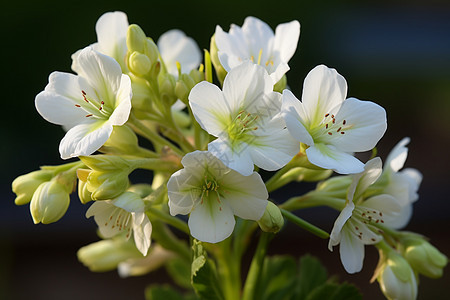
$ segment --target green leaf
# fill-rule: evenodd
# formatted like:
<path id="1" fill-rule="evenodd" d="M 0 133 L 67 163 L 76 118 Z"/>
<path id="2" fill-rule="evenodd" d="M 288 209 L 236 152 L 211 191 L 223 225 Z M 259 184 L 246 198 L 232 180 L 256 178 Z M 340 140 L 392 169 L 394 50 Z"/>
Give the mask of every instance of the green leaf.
<path id="1" fill-rule="evenodd" d="M 191 282 L 194 289 L 196 293 L 200 299 L 211 300 L 224 300 L 224 296 L 217 278 L 217 274 L 216 269 L 214 264 L 211 260 L 207 258 L 206 252 L 201 242 L 196 240 L 194 240 L 193 250 L 194 254 L 194 258 L 192 263 L 191 276 Z"/>
<path id="2" fill-rule="evenodd" d="M 166 269 L 169 275 L 171 276 L 175 283 L 184 288 L 190 289 L 192 288 L 191 283 L 191 266 L 190 264 L 186 262 L 187 261 L 178 257 L 173 259 L 172 259 L 166 263 Z"/>
<path id="3" fill-rule="evenodd" d="M 317 287 L 323 285 L 327 280 L 327 272 L 325 268 L 318 259 L 310 255 L 305 255 L 300 259 L 300 263 L 298 279 L 295 292 L 295 297 L 292 299 L 306 299 L 307 295 Z"/>
<path id="4" fill-rule="evenodd" d="M 289 297 L 292 293 L 296 281 L 297 269 L 295 260 L 291 257 L 287 256 L 275 256 L 271 257 L 266 257 L 262 273 L 256 289 L 255 299 L 268 300 L 278 300 L 289 299 Z"/>
<path id="5" fill-rule="evenodd" d="M 330 300 L 362 300 L 362 296 L 358 289 L 354 285 L 347 283 L 340 284 L 334 283 L 326 283 L 314 289 L 305 299 L 308 300 L 321 300 L 325 299 Z"/>
<path id="6" fill-rule="evenodd" d="M 198 299 L 193 295 L 189 295 L 185 296 L 180 293 L 172 288 L 171 286 L 167 285 L 159 286 L 161 285 L 151 285 L 146 288 L 145 293 L 145 299 L 148 300 L 193 300 Z"/>

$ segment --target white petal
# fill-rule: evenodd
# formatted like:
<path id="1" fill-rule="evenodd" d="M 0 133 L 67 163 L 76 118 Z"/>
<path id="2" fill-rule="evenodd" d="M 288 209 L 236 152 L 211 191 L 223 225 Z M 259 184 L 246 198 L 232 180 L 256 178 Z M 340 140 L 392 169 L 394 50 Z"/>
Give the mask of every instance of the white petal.
<path id="1" fill-rule="evenodd" d="M 249 59 L 250 55 L 246 40 L 241 28 L 233 24 L 230 29 L 229 33 L 224 32 L 220 26 L 216 26 L 215 35 L 215 42 L 218 49 L 219 59 L 221 63 L 225 70 L 229 71 L 243 62 Z"/>
<path id="2" fill-rule="evenodd" d="M 419 196 L 417 192 L 422 181 L 423 176 L 422 175 L 418 170 L 411 168 L 406 168 L 399 173 L 402 177 L 406 178 L 409 182 L 409 198 L 410 202 L 414 202 L 418 200 Z"/>
<path id="3" fill-rule="evenodd" d="M 203 81 L 193 87 L 189 95 L 189 103 L 195 118 L 202 128 L 212 135 L 217 136 L 223 132 L 225 128 L 231 121 L 231 108 L 224 98 L 221 90 L 217 86 L 205 81 Z"/>
<path id="4" fill-rule="evenodd" d="M 353 98 L 349 98 L 344 102 L 336 116 L 336 124 L 341 124 L 345 120 L 347 125 L 343 125 L 341 132 L 345 132 L 345 134 L 335 134 L 329 137 L 330 142 L 338 148 L 346 152 L 357 152 L 368 151 L 375 147 L 377 143 L 384 134 L 387 128 L 386 113 L 384 109 L 379 105 L 369 101 L 363 101 Z"/>
<path id="5" fill-rule="evenodd" d="M 122 65 L 123 64 L 127 49 L 126 42 L 126 37 L 129 24 L 125 13 L 118 11 L 113 12 L 109 12 L 102 15 L 98 20 L 96 24 L 96 29 L 98 44 L 98 51 L 115 59 Z"/>
<path id="6" fill-rule="evenodd" d="M 122 72 L 119 64 L 112 58 L 95 51 L 91 47 L 87 47 L 82 50 L 79 56 L 79 65 L 86 79 L 89 83 L 89 85 L 93 87 L 97 93 L 97 101 L 103 100 L 109 107 L 115 107 L 115 96 L 120 86 L 122 79 Z"/>
<path id="7" fill-rule="evenodd" d="M 170 214 L 174 216 L 178 214 L 186 215 L 186 214 L 190 213 L 195 203 L 200 197 L 200 193 L 198 190 L 200 186 L 204 172 L 195 172 L 196 170 L 190 170 L 185 168 L 174 173 L 170 178 L 167 184 L 169 201 L 168 203 L 170 211 Z"/>
<path id="8" fill-rule="evenodd" d="M 86 113 L 83 109 L 76 107 L 73 101 L 63 96 L 52 93 L 45 91 L 43 91 L 37 95 L 35 101 L 35 105 L 38 112 L 45 120 L 54 124 L 66 126 L 68 129 L 79 123 L 86 120 Z"/>
<path id="9" fill-rule="evenodd" d="M 273 88 L 273 84 L 272 80 L 263 67 L 254 64 L 250 62 L 246 62 L 232 69 L 227 75 L 224 80 L 223 87 L 223 92 L 225 100 L 230 108 L 231 114 L 237 114 L 239 111 L 244 110 L 251 112 L 264 104 L 264 95 L 272 92 Z"/>
<path id="10" fill-rule="evenodd" d="M 132 96 L 131 81 L 128 76 L 123 74 L 121 80 L 121 84 L 116 96 L 114 111 L 109 118 L 111 125 L 117 125 L 119 126 L 124 124 L 128 120 L 131 109 L 131 100 Z"/>
<path id="11" fill-rule="evenodd" d="M 117 214 L 119 213 L 118 208 L 114 206 L 111 202 L 106 200 L 96 201 L 91 205 L 86 213 L 87 218 L 94 216 L 95 222 L 97 223 L 100 232 L 103 237 L 108 238 L 112 237 L 122 232 L 119 226 L 114 226 L 114 222 L 116 222 Z"/>
<path id="12" fill-rule="evenodd" d="M 289 90 L 283 90 L 282 107 L 282 114 L 286 123 L 287 128 L 292 136 L 298 141 L 310 146 L 314 145 L 314 141 L 302 122 L 306 117 L 306 113 L 302 104 Z"/>
<path id="13" fill-rule="evenodd" d="M 270 73 L 269 67 L 271 67 L 271 65 L 268 65 L 266 68 L 270 74 L 271 79 L 272 77 L 273 84 L 276 84 L 281 78 L 282 80 L 283 75 L 289 71 L 290 69 L 290 68 L 287 63 L 281 62 L 277 64 L 276 67 L 275 71 L 271 72 Z"/>
<path id="14" fill-rule="evenodd" d="M 202 59 L 200 50 L 195 41 L 191 38 L 186 36 L 181 30 L 174 29 L 166 32 L 159 38 L 157 44 L 163 60 L 166 64 L 169 73 L 177 78 L 178 76 L 178 70 L 175 62 L 180 62 L 182 73 L 189 73 L 193 69 L 197 68 L 200 64 Z"/>
<path id="15" fill-rule="evenodd" d="M 282 61 L 284 62 L 288 62 L 296 51 L 297 46 L 300 33 L 300 23 L 296 20 L 287 23 L 279 24 L 275 31 L 275 38 L 273 48 L 274 52 L 278 52 Z"/>
<path id="16" fill-rule="evenodd" d="M 329 250 L 332 251 L 332 247 L 340 243 L 342 236 L 342 231 L 343 227 L 350 217 L 352 216 L 354 208 L 355 207 L 353 202 L 349 201 L 339 215 L 335 221 L 333 228 L 330 235 L 330 238 L 328 246 Z"/>
<path id="17" fill-rule="evenodd" d="M 92 123 L 84 123 L 74 127 L 69 130 L 61 141 L 59 147 L 60 154 L 62 159 L 67 159 L 73 157 L 90 155 L 100 148 L 108 139 L 111 134 L 113 127 L 106 122 L 99 121 Z M 98 127 L 98 129 L 91 130 Z"/>
<path id="18" fill-rule="evenodd" d="M 344 78 L 334 69 L 329 68 L 323 65 L 319 65 L 309 72 L 304 81 L 302 98 L 302 102 L 308 118 L 307 123 L 315 126 L 319 125 L 327 113 L 332 114 L 336 114 L 342 103 L 345 100 L 347 92 L 347 84 Z"/>
<path id="19" fill-rule="evenodd" d="M 196 206 L 191 213 L 188 222 L 191 233 L 193 237 L 201 241 L 212 243 L 220 242 L 230 236 L 235 226 L 235 219 L 232 210 L 226 201 L 219 202 L 210 196 Z"/>
<path id="20" fill-rule="evenodd" d="M 407 157 L 408 153 L 408 148 L 405 146 L 410 143 L 410 139 L 409 137 L 405 137 L 392 149 L 388 156 L 386 160 L 385 166 L 390 168 L 393 172 L 397 172 L 403 167 Z"/>
<path id="21" fill-rule="evenodd" d="M 382 236 L 374 231 L 372 230 L 378 230 L 372 226 L 368 226 L 364 223 L 357 217 L 352 217 L 346 225 L 345 231 L 352 233 L 354 238 L 359 242 L 365 245 L 372 245 L 380 242 L 383 238 Z M 359 210 L 360 208 L 356 208 Z"/>
<path id="22" fill-rule="evenodd" d="M 353 176 L 351 185 L 348 190 L 347 195 L 348 199 L 357 201 L 362 194 L 366 191 L 368 187 L 374 183 L 380 176 L 382 172 L 382 163 L 380 157 L 375 157 L 367 162 L 364 166 L 364 171 L 360 173 Z"/>
<path id="23" fill-rule="evenodd" d="M 254 17 L 250 17 L 245 18 L 242 28 L 242 32 L 243 32 L 250 49 L 250 54 L 254 56 L 255 60 L 258 56 L 260 51 L 262 50 L 262 54 L 268 57 L 271 55 L 274 39 L 275 37 L 272 29 L 264 22 Z M 266 61 L 268 59 L 262 59 L 262 61 Z"/>
<path id="24" fill-rule="evenodd" d="M 150 221 L 143 211 L 140 213 L 136 213 L 136 215 L 139 214 L 144 215 L 143 221 L 139 223 L 133 223 L 133 235 L 136 246 L 137 249 L 145 256 L 147 255 L 151 242 L 152 225 Z"/>
<path id="25" fill-rule="evenodd" d="M 330 145 L 318 144 L 314 145 L 305 150 L 309 161 L 315 165 L 327 169 L 331 169 L 338 173 L 343 174 L 353 174 L 362 172 L 364 169 L 364 164 L 353 156 L 347 153 L 341 151 Z"/>
<path id="26" fill-rule="evenodd" d="M 227 141 L 217 139 L 212 142 L 208 144 L 208 151 L 223 162 L 223 164 L 229 168 L 234 170 L 245 176 L 247 176 L 253 173 L 254 164 L 250 155 L 248 151 L 248 145 L 244 143 L 241 144 L 232 148 L 231 144 Z"/>
<path id="27" fill-rule="evenodd" d="M 125 210 L 130 213 L 135 212 L 143 212 L 145 209 L 145 205 L 143 201 L 139 195 L 135 193 L 131 192 L 125 192 L 119 196 L 115 199 L 111 201 L 112 204 Z"/>
<path id="28" fill-rule="evenodd" d="M 259 220 L 264 213 L 268 202 L 268 194 L 264 183 L 260 175 L 255 172 L 249 176 L 243 176 L 235 171 L 227 173 L 223 178 L 221 190 L 225 190 L 222 201 L 227 201 L 233 210 L 234 215 L 244 219 L 253 220 Z"/>
<path id="29" fill-rule="evenodd" d="M 363 265 L 364 255 L 364 244 L 359 241 L 352 233 L 347 231 L 343 231 L 341 240 L 340 245 L 340 253 L 341 261 L 346 271 L 351 274 L 361 271 Z"/>

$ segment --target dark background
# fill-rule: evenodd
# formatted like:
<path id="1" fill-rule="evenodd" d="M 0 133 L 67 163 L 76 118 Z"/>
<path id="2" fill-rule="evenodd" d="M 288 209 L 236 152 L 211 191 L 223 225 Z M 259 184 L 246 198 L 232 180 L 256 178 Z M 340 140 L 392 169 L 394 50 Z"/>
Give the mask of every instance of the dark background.
<path id="1" fill-rule="evenodd" d="M 156 40 L 163 32 L 178 27 L 195 39 L 201 48 L 209 48 L 209 39 L 218 23 L 227 31 L 231 23 L 241 25 L 248 14 L 258 17 L 274 28 L 280 23 L 296 19 L 301 22 L 301 34 L 297 51 L 289 64 L 288 83 L 296 96 L 300 98 L 303 78 L 315 66 L 322 63 L 337 69 L 347 80 L 349 87 L 348 95 L 365 100 L 371 100 L 385 107 L 388 114 L 388 130 L 379 144 L 379 155 L 384 159 L 394 145 L 405 136 L 411 137 L 410 151 L 406 166 L 419 169 L 424 175 L 413 217 L 406 229 L 423 234 L 446 255 L 450 256 L 449 232 L 449 202 L 447 188 L 449 183 L 450 73 L 450 6 L 447 1 L 365 1 L 287 1 L 126 1 L 81 1 L 10 1 L 1 5 L 0 14 L 2 85 L 1 89 L 0 164 L 0 299 L 142 299 L 145 285 L 157 282 L 169 282 L 164 271 L 137 278 L 120 279 L 115 271 L 102 274 L 92 273 L 77 261 L 76 252 L 78 248 L 97 240 L 93 222 L 84 218 L 85 208 L 74 198 L 68 212 L 58 223 L 50 225 L 33 225 L 28 205 L 16 207 L 10 185 L 14 177 L 33 171 L 46 164 L 60 164 L 58 145 L 64 134 L 62 129 L 43 120 L 34 109 L 34 96 L 47 85 L 48 75 L 54 70 L 70 72 L 71 53 L 96 41 L 95 22 L 104 12 L 118 10 L 126 11 L 130 23 L 139 24 L 148 35 Z M 341 265 L 337 249 L 331 254 L 327 249 L 327 241 L 316 238 L 293 226 L 288 226 L 271 244 L 270 253 L 288 253 L 296 255 L 311 253 L 319 256 L 333 274 L 360 287 L 366 299 L 382 299 L 377 283 L 368 284 L 377 260 L 377 253 L 373 247 L 366 247 L 367 254 L 363 271 L 356 275 L 347 275 Z M 449 291 L 450 276 L 447 268 L 443 278 L 434 281 L 421 276 L 418 299 L 446 299 Z M 301 211 L 301 216 L 330 231 L 337 215 L 326 208 Z M 302 191 L 304 184 L 289 185 L 289 193 Z M 278 192 L 277 196 L 280 201 L 288 196 Z"/>

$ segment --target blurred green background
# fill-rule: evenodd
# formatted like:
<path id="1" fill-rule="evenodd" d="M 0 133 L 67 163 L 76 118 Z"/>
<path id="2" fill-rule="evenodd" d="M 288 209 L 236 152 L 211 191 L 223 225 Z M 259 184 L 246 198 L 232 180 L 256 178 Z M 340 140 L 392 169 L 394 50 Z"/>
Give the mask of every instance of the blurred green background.
<path id="1" fill-rule="evenodd" d="M 34 170 L 45 164 L 61 164 L 57 147 L 64 134 L 62 129 L 43 120 L 34 109 L 34 98 L 47 84 L 48 75 L 54 70 L 70 72 L 71 53 L 96 41 L 95 22 L 104 12 L 118 10 L 126 11 L 130 23 L 139 24 L 148 35 L 156 40 L 163 32 L 178 27 L 195 39 L 201 48 L 209 48 L 209 40 L 218 23 L 227 31 L 231 23 L 242 25 L 245 16 L 252 15 L 266 21 L 273 29 L 279 23 L 297 19 L 301 24 L 301 34 L 297 51 L 290 63 L 291 71 L 287 73 L 289 86 L 300 99 L 303 79 L 314 66 L 322 64 L 335 68 L 347 79 L 350 96 L 373 101 L 385 107 L 388 115 L 388 130 L 379 144 L 379 155 L 384 159 L 394 145 L 405 136 L 411 137 L 410 151 L 406 166 L 419 169 L 424 176 L 413 218 L 406 229 L 423 234 L 446 255 L 450 256 L 449 227 L 450 203 L 447 190 L 450 179 L 449 169 L 450 125 L 450 5 L 448 1 L 233 1 L 79 1 L 4 1 L 0 10 L 1 56 L 3 65 L 1 95 L 3 124 L 0 130 L 0 299 L 132 299 L 142 299 L 145 285 L 157 282 L 169 282 L 164 271 L 138 278 L 120 279 L 116 273 L 93 274 L 76 260 L 77 248 L 96 241 L 95 225 L 84 217 L 85 208 L 74 198 L 67 214 L 59 223 L 48 225 L 33 225 L 28 206 L 16 207 L 10 185 L 15 177 Z M 366 247 L 367 255 L 363 271 L 356 275 L 347 275 L 341 265 L 337 249 L 332 253 L 327 250 L 327 242 L 311 236 L 298 228 L 288 226 L 272 243 L 269 253 L 316 254 L 339 279 L 358 284 L 366 299 L 382 299 L 377 283 L 368 283 L 378 258 L 374 247 Z M 447 299 L 450 278 L 448 268 L 441 280 L 431 280 L 421 277 L 418 299 Z M 300 215 L 330 231 L 337 214 L 324 209 L 302 211 Z M 293 184 L 283 193 L 276 193 L 279 200 L 303 190 L 302 184 Z"/>

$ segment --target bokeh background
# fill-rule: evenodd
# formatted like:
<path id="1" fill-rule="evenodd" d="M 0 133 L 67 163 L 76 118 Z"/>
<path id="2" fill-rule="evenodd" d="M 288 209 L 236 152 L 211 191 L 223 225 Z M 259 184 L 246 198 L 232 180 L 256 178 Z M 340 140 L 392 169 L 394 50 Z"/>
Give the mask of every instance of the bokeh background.
<path id="1" fill-rule="evenodd" d="M 288 84 L 299 98 L 304 77 L 315 65 L 324 64 L 336 68 L 348 81 L 350 96 L 373 101 L 386 108 L 388 115 L 388 130 L 379 144 L 379 155 L 384 159 L 394 145 L 405 136 L 411 137 L 410 150 L 406 166 L 419 169 L 424 175 L 419 201 L 415 203 L 413 218 L 406 229 L 423 234 L 446 255 L 450 257 L 450 200 L 448 196 L 450 131 L 450 3 L 446 1 L 265 1 L 261 0 L 195 1 L 85 1 L 41 1 L 4 1 L 0 10 L 1 54 L 2 70 L 0 145 L 0 299 L 143 299 L 143 289 L 148 284 L 169 282 L 164 270 L 139 278 L 120 279 L 115 272 L 93 274 L 76 260 L 77 248 L 97 240 L 94 222 L 83 217 L 86 209 L 74 198 L 63 220 L 51 225 L 33 225 L 28 205 L 16 207 L 10 185 L 14 177 L 33 171 L 46 164 L 61 164 L 57 147 L 64 134 L 62 129 L 43 120 L 34 109 L 34 96 L 47 85 L 48 75 L 54 70 L 70 72 L 71 54 L 96 40 L 94 27 L 99 16 L 108 11 L 121 10 L 127 13 L 129 22 L 138 24 L 155 40 L 164 32 L 173 28 L 180 28 L 196 40 L 201 48 L 209 48 L 209 41 L 217 23 L 227 30 L 232 22 L 241 26 L 246 16 L 253 15 L 265 21 L 274 29 L 279 23 L 297 19 L 301 24 L 301 34 L 297 52 L 289 63 Z M 337 250 L 331 254 L 327 249 L 327 242 L 310 235 L 299 228 L 288 226 L 271 244 L 270 253 L 287 253 L 299 256 L 307 252 L 316 255 L 328 266 L 330 274 L 338 275 L 341 280 L 357 284 L 367 299 L 383 299 L 377 283 L 369 284 L 378 257 L 374 247 L 366 247 L 367 255 L 363 272 L 349 276 L 342 268 Z M 443 278 L 434 281 L 421 277 L 418 299 L 448 299 L 450 276 L 448 267 Z M 337 213 L 325 209 L 313 209 L 300 212 L 301 216 L 330 232 Z M 285 192 L 273 195 L 280 201 L 289 195 L 303 193 L 305 185 L 292 183 Z"/>

